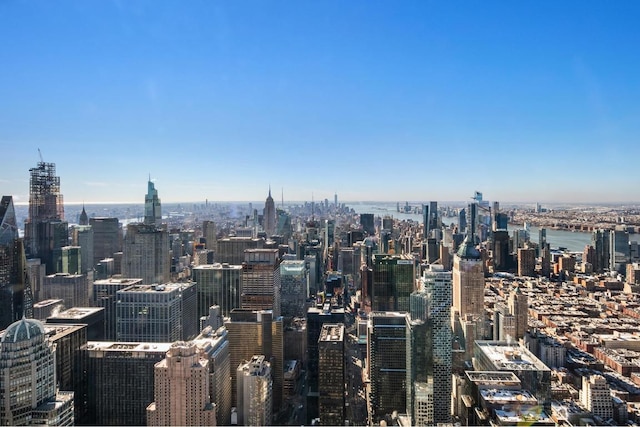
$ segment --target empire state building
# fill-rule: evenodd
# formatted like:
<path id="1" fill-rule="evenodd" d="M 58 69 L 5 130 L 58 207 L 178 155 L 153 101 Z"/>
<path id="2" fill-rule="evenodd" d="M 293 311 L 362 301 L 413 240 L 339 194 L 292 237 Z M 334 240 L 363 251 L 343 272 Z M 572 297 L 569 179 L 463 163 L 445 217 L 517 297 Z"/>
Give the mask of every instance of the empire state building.
<path id="1" fill-rule="evenodd" d="M 275 234 L 276 228 L 276 212 L 274 200 L 271 195 L 271 189 L 269 186 L 269 193 L 265 203 L 264 212 L 264 227 L 265 231 L 269 237 Z"/>

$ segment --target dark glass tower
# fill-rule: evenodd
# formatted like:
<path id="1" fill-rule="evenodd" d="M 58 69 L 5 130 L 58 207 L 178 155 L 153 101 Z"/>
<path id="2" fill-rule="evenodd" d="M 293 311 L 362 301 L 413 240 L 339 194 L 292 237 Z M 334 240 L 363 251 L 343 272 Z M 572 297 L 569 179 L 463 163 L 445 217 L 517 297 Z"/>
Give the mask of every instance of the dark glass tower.
<path id="1" fill-rule="evenodd" d="M 23 316 L 32 317 L 32 303 L 31 292 L 26 272 L 26 261 L 22 239 L 18 238 L 18 230 L 12 196 L 3 196 L 0 202 L 0 330 L 4 329 L 14 322 L 20 320 Z"/>

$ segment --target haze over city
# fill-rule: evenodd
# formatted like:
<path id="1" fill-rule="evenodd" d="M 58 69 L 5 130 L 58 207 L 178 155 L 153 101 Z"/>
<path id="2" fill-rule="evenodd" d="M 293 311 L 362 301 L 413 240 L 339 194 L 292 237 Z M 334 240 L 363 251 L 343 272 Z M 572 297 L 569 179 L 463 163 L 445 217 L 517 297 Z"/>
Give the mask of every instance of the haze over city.
<path id="1" fill-rule="evenodd" d="M 475 188 L 503 202 L 617 202 L 638 200 L 638 107 L 640 62 L 636 56 L 638 2 L 530 2 L 511 4 L 500 2 L 252 2 L 62 1 L 53 3 L 7 1 L 0 3 L 0 64 L 0 147 L 3 159 L 0 187 L 18 203 L 28 202 L 28 170 L 39 161 L 38 147 L 45 161 L 56 162 L 66 202 L 139 202 L 150 173 L 165 202 L 263 200 L 270 184 L 276 197 L 288 200 L 332 199 L 334 192 L 344 201 L 466 200 Z"/>

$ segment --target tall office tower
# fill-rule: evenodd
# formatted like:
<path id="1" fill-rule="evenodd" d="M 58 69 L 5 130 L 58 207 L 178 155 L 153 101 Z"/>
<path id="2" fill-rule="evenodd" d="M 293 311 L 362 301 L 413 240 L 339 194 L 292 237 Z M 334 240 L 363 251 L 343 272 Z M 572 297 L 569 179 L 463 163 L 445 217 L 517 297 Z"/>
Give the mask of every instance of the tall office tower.
<path id="1" fill-rule="evenodd" d="M 464 354 L 461 354 L 467 362 L 473 358 L 473 344 L 476 339 L 482 339 L 487 335 L 487 331 L 484 306 L 484 275 L 482 258 L 473 241 L 475 234 L 475 204 L 470 204 L 471 220 L 467 230 L 467 235 L 454 257 L 452 277 L 453 281 L 453 326 L 458 342 L 463 345 Z"/>
<path id="2" fill-rule="evenodd" d="M 467 221 L 466 211 L 464 208 L 459 211 L 458 218 L 458 233 L 462 234 L 466 233 Z"/>
<path id="3" fill-rule="evenodd" d="M 440 228 L 440 220 L 438 210 L 438 206 L 437 201 L 431 201 L 429 204 L 429 233 L 431 234 L 435 230 Z"/>
<path id="4" fill-rule="evenodd" d="M 142 285 L 142 279 L 114 278 L 98 280 L 93 282 L 93 295 L 92 306 L 104 308 L 105 336 L 105 341 L 116 341 L 116 308 L 117 304 L 116 295 L 117 291 L 136 285 L 138 286 Z"/>
<path id="5" fill-rule="evenodd" d="M 509 247 L 509 236 L 507 230 L 498 230 L 493 232 L 493 257 L 494 271 L 508 271 L 511 267 L 511 259 Z"/>
<path id="6" fill-rule="evenodd" d="M 86 369 L 86 358 L 83 357 L 84 353 L 82 349 L 87 343 L 87 325 L 83 324 L 44 324 L 45 336 L 56 349 L 55 362 L 56 360 L 56 380 L 57 386 L 60 391 L 70 391 L 74 392 L 74 408 L 76 424 L 81 423 L 86 415 L 87 379 L 85 375 Z"/>
<path id="7" fill-rule="evenodd" d="M 519 276 L 526 276 L 530 277 L 535 275 L 535 267 L 536 263 L 535 254 L 535 248 L 519 248 L 517 251 L 518 268 L 517 272 Z"/>
<path id="8" fill-rule="evenodd" d="M 524 339 L 525 334 L 528 329 L 528 317 L 529 319 L 528 310 L 528 299 L 527 295 L 522 293 L 521 289 L 518 287 L 510 293 L 508 303 L 509 313 L 515 318 L 515 335 L 513 338 L 516 340 Z"/>
<path id="9" fill-rule="evenodd" d="M 255 311 L 249 310 L 236 309 L 231 312 L 230 318 L 225 319 L 224 325 L 228 331 L 229 345 L 231 357 L 231 369 L 234 373 L 242 361 L 249 360 L 256 354 L 263 355 L 271 364 L 273 379 L 273 397 L 274 411 L 277 411 L 281 404 L 283 392 L 283 379 L 284 347 L 283 322 L 281 317 L 274 317 L 272 311 L 268 310 Z M 237 384 L 234 376 L 232 383 L 232 402 L 237 402 Z"/>
<path id="10" fill-rule="evenodd" d="M 439 256 L 439 249 L 437 239 L 433 238 L 429 238 L 423 243 L 424 247 L 424 255 L 423 259 L 425 259 L 428 264 L 434 263 L 438 260 Z"/>
<path id="11" fill-rule="evenodd" d="M 255 426 L 266 426 L 271 425 L 272 421 L 273 407 L 273 392 L 272 369 L 271 365 L 266 359 L 264 355 L 253 355 L 250 360 L 242 362 L 237 368 L 236 376 L 237 374 L 238 394 L 237 399 L 238 425 Z"/>
<path id="12" fill-rule="evenodd" d="M 121 225 L 119 223 L 118 218 L 111 218 L 99 217 L 89 219 L 89 223 L 93 230 L 94 236 L 93 258 L 92 267 L 96 265 L 102 260 L 108 258 L 112 258 L 116 252 L 120 252 L 122 249 Z"/>
<path id="13" fill-rule="evenodd" d="M 277 209 L 276 212 L 277 216 L 276 233 L 277 235 L 282 236 L 284 242 L 287 242 L 291 238 L 293 231 L 290 214 L 285 211 L 281 209 Z"/>
<path id="14" fill-rule="evenodd" d="M 64 221 L 64 213 L 63 198 L 60 192 L 60 177 L 56 176 L 56 170 L 55 163 L 47 163 L 40 161 L 36 167 L 30 169 L 30 187 L 29 210 L 28 218 L 25 223 L 25 245 L 27 254 L 31 257 L 38 257 L 45 260 L 50 243 L 47 239 L 50 236 L 42 236 L 40 233 L 44 231 L 41 224 L 49 221 L 56 222 L 60 222 Z"/>
<path id="15" fill-rule="evenodd" d="M 158 285 L 133 285 L 116 292 L 116 341 L 125 342 L 141 341 L 148 342 L 169 342 L 192 339 L 198 332 L 197 299 L 197 287 L 195 283 L 170 283 Z"/>
<path id="16" fill-rule="evenodd" d="M 40 259 L 36 258 L 32 259 L 26 259 L 26 268 L 27 280 L 29 285 L 32 296 L 33 301 L 42 301 L 42 289 L 44 278 L 46 274 L 46 267 L 42 264 Z"/>
<path id="17" fill-rule="evenodd" d="M 141 342 L 119 343 L 96 341 L 89 341 L 84 348 L 87 359 L 87 377 L 91 379 L 88 390 L 88 413 L 90 418 L 86 424 L 93 425 L 146 425 L 146 409 L 150 403 L 154 401 L 154 366 L 165 358 L 172 343 L 147 343 Z"/>
<path id="18" fill-rule="evenodd" d="M 44 278 L 42 293 L 44 299 L 63 299 L 65 307 L 89 307 L 89 287 L 86 275 L 78 274 L 58 273 L 49 275 Z"/>
<path id="19" fill-rule="evenodd" d="M 319 405 L 320 421 L 321 425 L 329 425 L 340 426 L 345 424 L 345 329 L 344 324 L 323 324 L 318 343 L 319 361 L 319 370 L 320 374 L 318 392 L 319 390 Z"/>
<path id="20" fill-rule="evenodd" d="M 420 280 L 420 289 L 411 295 L 411 337 L 412 359 L 411 380 L 409 384 L 413 386 L 413 390 L 407 389 L 408 409 L 413 407 L 413 415 L 415 419 L 419 419 L 418 412 L 432 420 L 430 424 L 450 422 L 451 379 L 452 363 L 452 336 L 450 310 L 452 303 L 452 273 L 439 265 L 430 265 Z M 426 403 L 425 398 L 432 400 L 431 411 L 425 412 L 426 408 L 420 402 Z M 430 392 L 430 398 L 423 393 Z"/>
<path id="21" fill-rule="evenodd" d="M 415 264 L 413 256 L 407 254 L 399 255 L 391 255 L 377 254 L 373 256 L 373 282 L 371 300 L 371 307 L 372 311 L 409 311 L 410 306 L 409 303 L 411 293 L 414 291 L 415 275 Z"/>
<path id="22" fill-rule="evenodd" d="M 283 317 L 304 317 L 305 313 L 305 302 L 308 295 L 308 270 L 304 261 L 285 260 L 280 265 L 280 276 L 282 289 L 281 292 L 281 313 Z"/>
<path id="23" fill-rule="evenodd" d="M 544 248 L 541 249 L 541 269 L 540 274 L 544 277 L 549 277 L 551 273 L 551 256 L 550 245 L 547 243 Z"/>
<path id="24" fill-rule="evenodd" d="M 367 333 L 367 346 L 368 374 L 370 382 L 370 397 L 373 421 L 377 422 L 396 411 L 400 413 L 406 413 L 407 401 L 407 386 L 410 382 L 411 355 L 410 350 L 410 319 L 408 313 L 390 312 L 371 312 L 369 319 Z"/>
<path id="25" fill-rule="evenodd" d="M 206 220 L 203 223 L 202 228 L 203 236 L 205 240 L 206 248 L 217 252 L 217 235 L 216 226 L 214 221 Z"/>
<path id="26" fill-rule="evenodd" d="M 210 398 L 210 365 L 209 360 L 198 348 L 195 343 L 176 342 L 172 344 L 164 359 L 156 364 L 154 368 L 154 394 L 155 400 L 147 408 L 147 426 L 153 426 L 194 426 L 216 426 L 216 409 Z"/>
<path id="27" fill-rule="evenodd" d="M 602 419 L 604 421 L 613 418 L 613 400 L 607 380 L 601 375 L 586 375 L 582 377 L 582 388 L 580 391 L 580 401 L 584 407 L 594 415 Z"/>
<path id="28" fill-rule="evenodd" d="M 430 221 L 429 223 L 430 218 L 429 213 L 429 205 L 423 203 L 422 208 L 422 217 L 423 221 L 422 236 L 423 239 L 427 239 L 429 236 L 429 227 Z M 401 211 L 399 210 L 399 205 L 398 207 L 398 211 Z"/>
<path id="29" fill-rule="evenodd" d="M 375 235 L 374 214 L 365 213 L 364 214 L 360 214 L 360 224 L 363 230 L 367 235 L 371 236 Z"/>
<path id="30" fill-rule="evenodd" d="M 161 203 L 158 197 L 158 193 L 153 182 L 149 178 L 148 183 L 148 190 L 145 196 L 145 207 L 144 224 L 151 225 L 155 225 L 159 226 L 162 220 L 161 211 Z"/>
<path id="31" fill-rule="evenodd" d="M 220 306 L 223 317 L 228 317 L 232 309 L 240 308 L 240 303 L 242 276 L 242 265 L 216 264 L 195 265 L 192 270 L 192 281 L 197 283 L 198 301 L 198 317 L 206 316 L 209 312 L 209 307 L 216 305 Z"/>
<path id="32" fill-rule="evenodd" d="M 241 308 L 249 310 L 273 310 L 274 317 L 279 317 L 281 312 L 281 291 L 280 262 L 279 251 L 276 249 L 250 249 L 245 251 L 245 261 L 242 265 L 241 294 Z"/>
<path id="33" fill-rule="evenodd" d="M 609 264 L 611 250 L 610 247 L 610 237 L 611 231 L 600 229 L 594 231 L 592 235 L 592 245 L 595 249 L 595 261 L 593 268 L 594 273 L 601 273 L 610 267 L 610 262 Z"/>
<path id="34" fill-rule="evenodd" d="M 218 251 L 215 255 L 217 262 L 223 263 L 227 263 L 231 265 L 241 265 L 245 259 L 244 250 L 262 248 L 262 240 L 242 237 L 232 237 L 218 240 Z"/>
<path id="35" fill-rule="evenodd" d="M 306 317 L 307 319 L 307 326 L 306 330 L 307 336 L 307 353 L 308 357 L 307 382 L 308 389 L 307 402 L 307 418 L 311 419 L 319 417 L 318 407 L 319 363 L 319 351 L 318 344 L 323 324 L 336 324 L 345 322 L 345 310 L 341 307 L 331 307 L 330 302 L 325 302 L 322 306 L 312 307 L 308 308 Z"/>
<path id="36" fill-rule="evenodd" d="M 333 245 L 335 241 L 335 233 L 336 221 L 332 219 L 325 220 L 324 235 L 324 242 L 325 250 Z"/>
<path id="37" fill-rule="evenodd" d="M 72 245 L 77 246 L 81 248 L 81 269 L 79 273 L 85 274 L 94 269 L 95 265 L 93 264 L 94 258 L 94 235 L 93 228 L 88 225 L 79 225 L 77 226 L 73 226 L 71 230 L 72 240 Z"/>
<path id="38" fill-rule="evenodd" d="M 625 274 L 626 270 L 626 266 L 630 261 L 629 232 L 618 230 L 610 231 L 610 262 L 609 267 L 610 271 Z"/>
<path id="39" fill-rule="evenodd" d="M 547 242 L 547 232 L 546 228 L 540 228 L 539 230 L 538 249 L 539 253 L 537 254 L 542 257 L 542 251 L 544 247 L 545 249 Z"/>
<path id="40" fill-rule="evenodd" d="M 471 233 L 469 233 L 461 245 L 454 258 L 453 275 L 453 310 L 459 314 L 461 318 L 471 315 L 477 320 L 484 319 L 484 277 L 482 261 L 480 253 L 471 241 Z"/>
<path id="41" fill-rule="evenodd" d="M 23 242 L 19 237 L 13 201 L 11 196 L 3 196 L 0 202 L 0 330 L 4 329 L 27 314 L 31 317 L 31 312 L 33 303 L 27 270 Z"/>
<path id="42" fill-rule="evenodd" d="M 81 247 L 77 246 L 65 246 L 55 250 L 53 255 L 54 257 L 54 263 L 56 266 L 56 271 L 60 273 L 77 274 L 82 274 L 82 262 Z"/>
<path id="43" fill-rule="evenodd" d="M 211 401 L 216 404 L 216 425 L 231 425 L 231 409 L 234 405 L 231 400 L 232 396 L 232 377 L 233 373 L 230 363 L 230 346 L 228 338 L 228 331 L 222 326 L 216 329 L 209 327 L 205 327 L 200 334 L 193 341 L 209 359 L 210 373 L 210 389 Z"/>
<path id="44" fill-rule="evenodd" d="M 150 225 L 135 223 L 128 225 L 126 235 L 124 241 L 123 261 L 122 272 L 124 277 L 131 278 L 142 278 L 145 284 L 165 283 L 171 279 L 170 272 L 171 263 L 169 245 L 169 235 L 166 229 L 159 228 L 154 225 Z"/>
<path id="45" fill-rule="evenodd" d="M 269 186 L 269 193 L 265 203 L 264 212 L 263 210 L 264 218 L 264 229 L 268 237 L 270 237 L 275 234 L 276 230 L 276 210 L 274 200 L 271 195 L 271 189 Z"/>
<path id="46" fill-rule="evenodd" d="M 24 318 L 9 325 L 2 335 L 0 345 L 0 425 L 32 425 L 36 424 L 57 425 L 73 425 L 74 415 L 73 392 L 56 392 L 56 375 L 55 358 L 56 348 L 45 335 L 44 325 L 38 320 Z"/>

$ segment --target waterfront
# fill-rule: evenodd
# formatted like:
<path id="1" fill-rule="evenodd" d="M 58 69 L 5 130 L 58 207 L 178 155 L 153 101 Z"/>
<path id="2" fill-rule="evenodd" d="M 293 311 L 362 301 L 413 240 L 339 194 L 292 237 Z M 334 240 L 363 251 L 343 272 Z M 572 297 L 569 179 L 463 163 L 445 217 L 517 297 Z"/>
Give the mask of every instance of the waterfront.
<path id="1" fill-rule="evenodd" d="M 551 246 L 552 249 L 564 248 L 569 251 L 574 252 L 583 252 L 585 246 L 591 244 L 591 233 L 574 231 L 558 230 L 547 228 L 547 241 Z M 422 215 L 415 213 L 407 213 L 397 212 L 395 205 L 387 204 L 354 204 L 349 206 L 357 213 L 373 213 L 374 215 L 383 217 L 387 215 L 400 220 L 412 220 L 418 222 L 422 222 Z M 539 228 L 534 226 L 529 226 L 530 239 L 537 244 L 539 237 Z M 442 222 L 447 226 L 453 223 L 457 225 L 458 217 L 443 217 Z M 524 229 L 524 224 L 520 225 L 509 225 L 509 232 L 519 229 Z M 637 234 L 631 234 L 629 240 L 639 240 Z"/>

